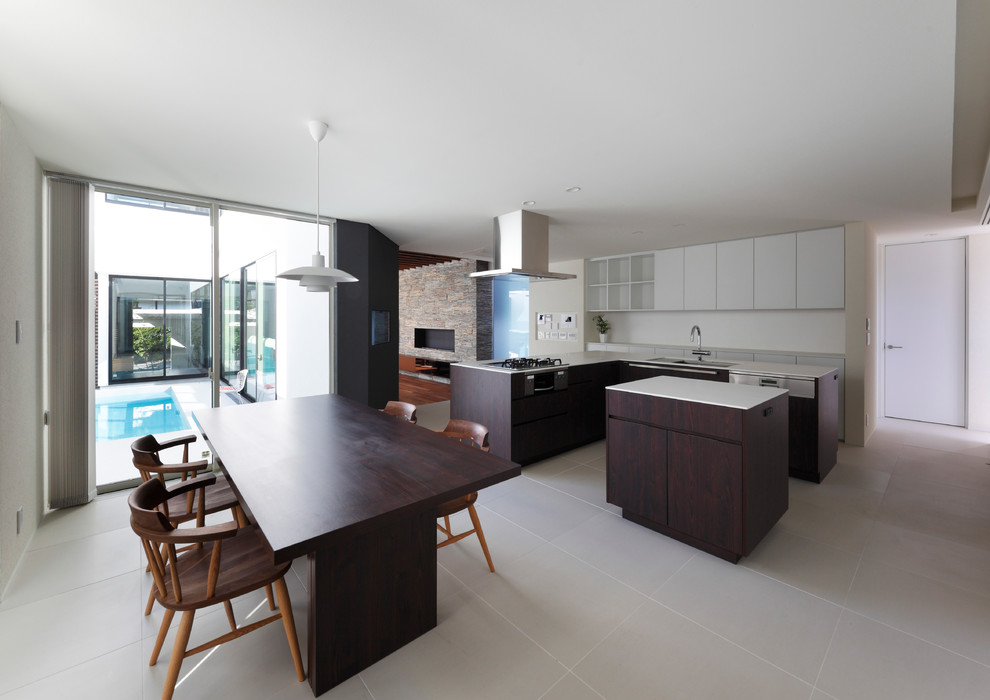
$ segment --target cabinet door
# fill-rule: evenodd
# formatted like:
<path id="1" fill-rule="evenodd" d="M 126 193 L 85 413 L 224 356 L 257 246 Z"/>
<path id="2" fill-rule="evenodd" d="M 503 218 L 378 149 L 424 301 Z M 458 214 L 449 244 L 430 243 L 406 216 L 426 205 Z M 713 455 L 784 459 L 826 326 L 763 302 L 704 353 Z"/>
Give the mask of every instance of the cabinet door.
<path id="1" fill-rule="evenodd" d="M 761 237 L 754 240 L 754 309 L 793 309 L 796 305 L 796 233 Z"/>
<path id="2" fill-rule="evenodd" d="M 656 251 L 654 256 L 655 266 L 654 279 L 655 309 L 660 310 L 684 310 L 684 248 L 679 248 Z"/>
<path id="3" fill-rule="evenodd" d="M 798 232 L 796 246 L 797 283 L 797 308 L 844 308 L 844 227 Z"/>
<path id="4" fill-rule="evenodd" d="M 668 525 L 676 530 L 736 553 L 742 553 L 742 447 L 738 444 L 724 442 L 682 433 L 669 432 L 668 437 L 667 473 L 668 481 Z"/>
<path id="5" fill-rule="evenodd" d="M 660 524 L 667 524 L 667 432 L 662 429 L 638 423 L 613 418 L 608 421 L 607 455 L 607 501 L 624 509 Z"/>
<path id="6" fill-rule="evenodd" d="M 684 310 L 714 310 L 716 306 L 716 243 L 684 248 Z"/>
<path id="7" fill-rule="evenodd" d="M 717 309 L 753 309 L 754 270 L 753 266 L 754 242 L 752 238 L 721 242 L 716 244 L 716 295 Z"/>

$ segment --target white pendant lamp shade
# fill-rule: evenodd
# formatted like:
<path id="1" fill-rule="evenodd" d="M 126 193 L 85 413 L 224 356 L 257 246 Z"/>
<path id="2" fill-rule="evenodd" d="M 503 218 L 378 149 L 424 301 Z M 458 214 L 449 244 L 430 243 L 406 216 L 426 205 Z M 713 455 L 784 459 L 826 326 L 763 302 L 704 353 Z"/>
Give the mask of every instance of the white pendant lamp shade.
<path id="1" fill-rule="evenodd" d="M 319 159 L 319 145 L 327 133 L 328 125 L 319 121 L 311 121 L 308 125 L 310 133 L 317 145 L 317 208 L 316 219 L 317 251 L 312 257 L 311 266 L 294 268 L 277 275 L 278 278 L 297 281 L 310 292 L 327 292 L 339 283 L 346 282 L 358 282 L 357 278 L 344 271 L 331 267 L 326 266 L 325 256 L 320 253 L 319 246 L 319 230 L 320 220 L 319 199 L 320 191 L 319 178 L 320 174 Z"/>

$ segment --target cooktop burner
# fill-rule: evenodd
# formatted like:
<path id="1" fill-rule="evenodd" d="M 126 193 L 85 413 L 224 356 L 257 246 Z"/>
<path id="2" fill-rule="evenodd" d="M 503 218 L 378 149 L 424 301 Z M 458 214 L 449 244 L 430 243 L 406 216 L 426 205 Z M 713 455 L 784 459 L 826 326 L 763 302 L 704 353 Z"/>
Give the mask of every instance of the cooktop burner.
<path id="1" fill-rule="evenodd" d="M 546 367 L 561 366 L 564 364 L 560 358 L 510 358 L 500 362 L 490 363 L 503 368 L 518 370 L 522 369 L 541 368 Z"/>

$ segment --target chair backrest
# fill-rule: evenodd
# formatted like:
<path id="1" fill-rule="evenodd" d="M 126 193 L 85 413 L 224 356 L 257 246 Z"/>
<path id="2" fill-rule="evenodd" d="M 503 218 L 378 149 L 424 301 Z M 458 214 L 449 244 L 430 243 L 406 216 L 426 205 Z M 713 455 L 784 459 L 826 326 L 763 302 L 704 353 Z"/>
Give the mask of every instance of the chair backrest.
<path id="1" fill-rule="evenodd" d="M 211 558 L 210 575 L 204 584 L 198 581 L 195 591 L 187 589 L 185 594 L 189 594 L 206 605 L 215 593 L 221 562 L 219 540 L 237 535 L 237 523 L 231 522 L 205 527 L 175 528 L 160 508 L 172 497 L 193 492 L 198 490 L 201 507 L 205 500 L 205 488 L 216 481 L 215 475 L 207 475 L 180 483 L 170 489 L 157 479 L 152 479 L 141 484 L 128 496 L 128 503 L 131 513 L 130 523 L 133 531 L 140 537 L 157 587 L 162 599 L 169 598 L 180 603 L 183 599 L 182 573 L 184 566 L 166 566 L 170 562 L 178 562 L 176 545 L 216 543 L 212 550 L 199 550 Z"/>
<path id="2" fill-rule="evenodd" d="M 396 401 L 389 401 L 382 410 L 385 414 L 401 418 L 413 423 L 417 423 L 416 406 L 408 402 Z"/>
<path id="3" fill-rule="evenodd" d="M 131 442 L 132 459 L 133 463 L 139 470 L 143 467 L 148 468 L 158 467 L 163 465 L 159 453 L 163 448 L 153 435 L 146 435 Z"/>
<path id="4" fill-rule="evenodd" d="M 484 451 L 489 451 L 490 447 L 488 439 L 489 435 L 489 431 L 484 425 L 471 421 L 459 419 L 451 419 L 445 428 L 440 432 L 448 437 L 471 443 Z"/>
<path id="5" fill-rule="evenodd" d="M 232 389 L 235 392 L 240 393 L 244 389 L 246 382 L 247 377 L 249 370 L 245 368 L 238 371 Z"/>

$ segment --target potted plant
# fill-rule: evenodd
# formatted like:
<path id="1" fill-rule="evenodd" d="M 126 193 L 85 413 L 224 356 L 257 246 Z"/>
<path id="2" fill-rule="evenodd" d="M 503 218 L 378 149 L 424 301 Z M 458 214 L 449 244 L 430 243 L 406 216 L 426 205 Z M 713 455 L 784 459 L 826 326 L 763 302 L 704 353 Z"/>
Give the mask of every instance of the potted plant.
<path id="1" fill-rule="evenodd" d="M 593 317 L 593 320 L 598 330 L 600 338 L 600 342 L 604 343 L 607 339 L 607 334 L 610 327 L 609 323 L 601 313 Z"/>

